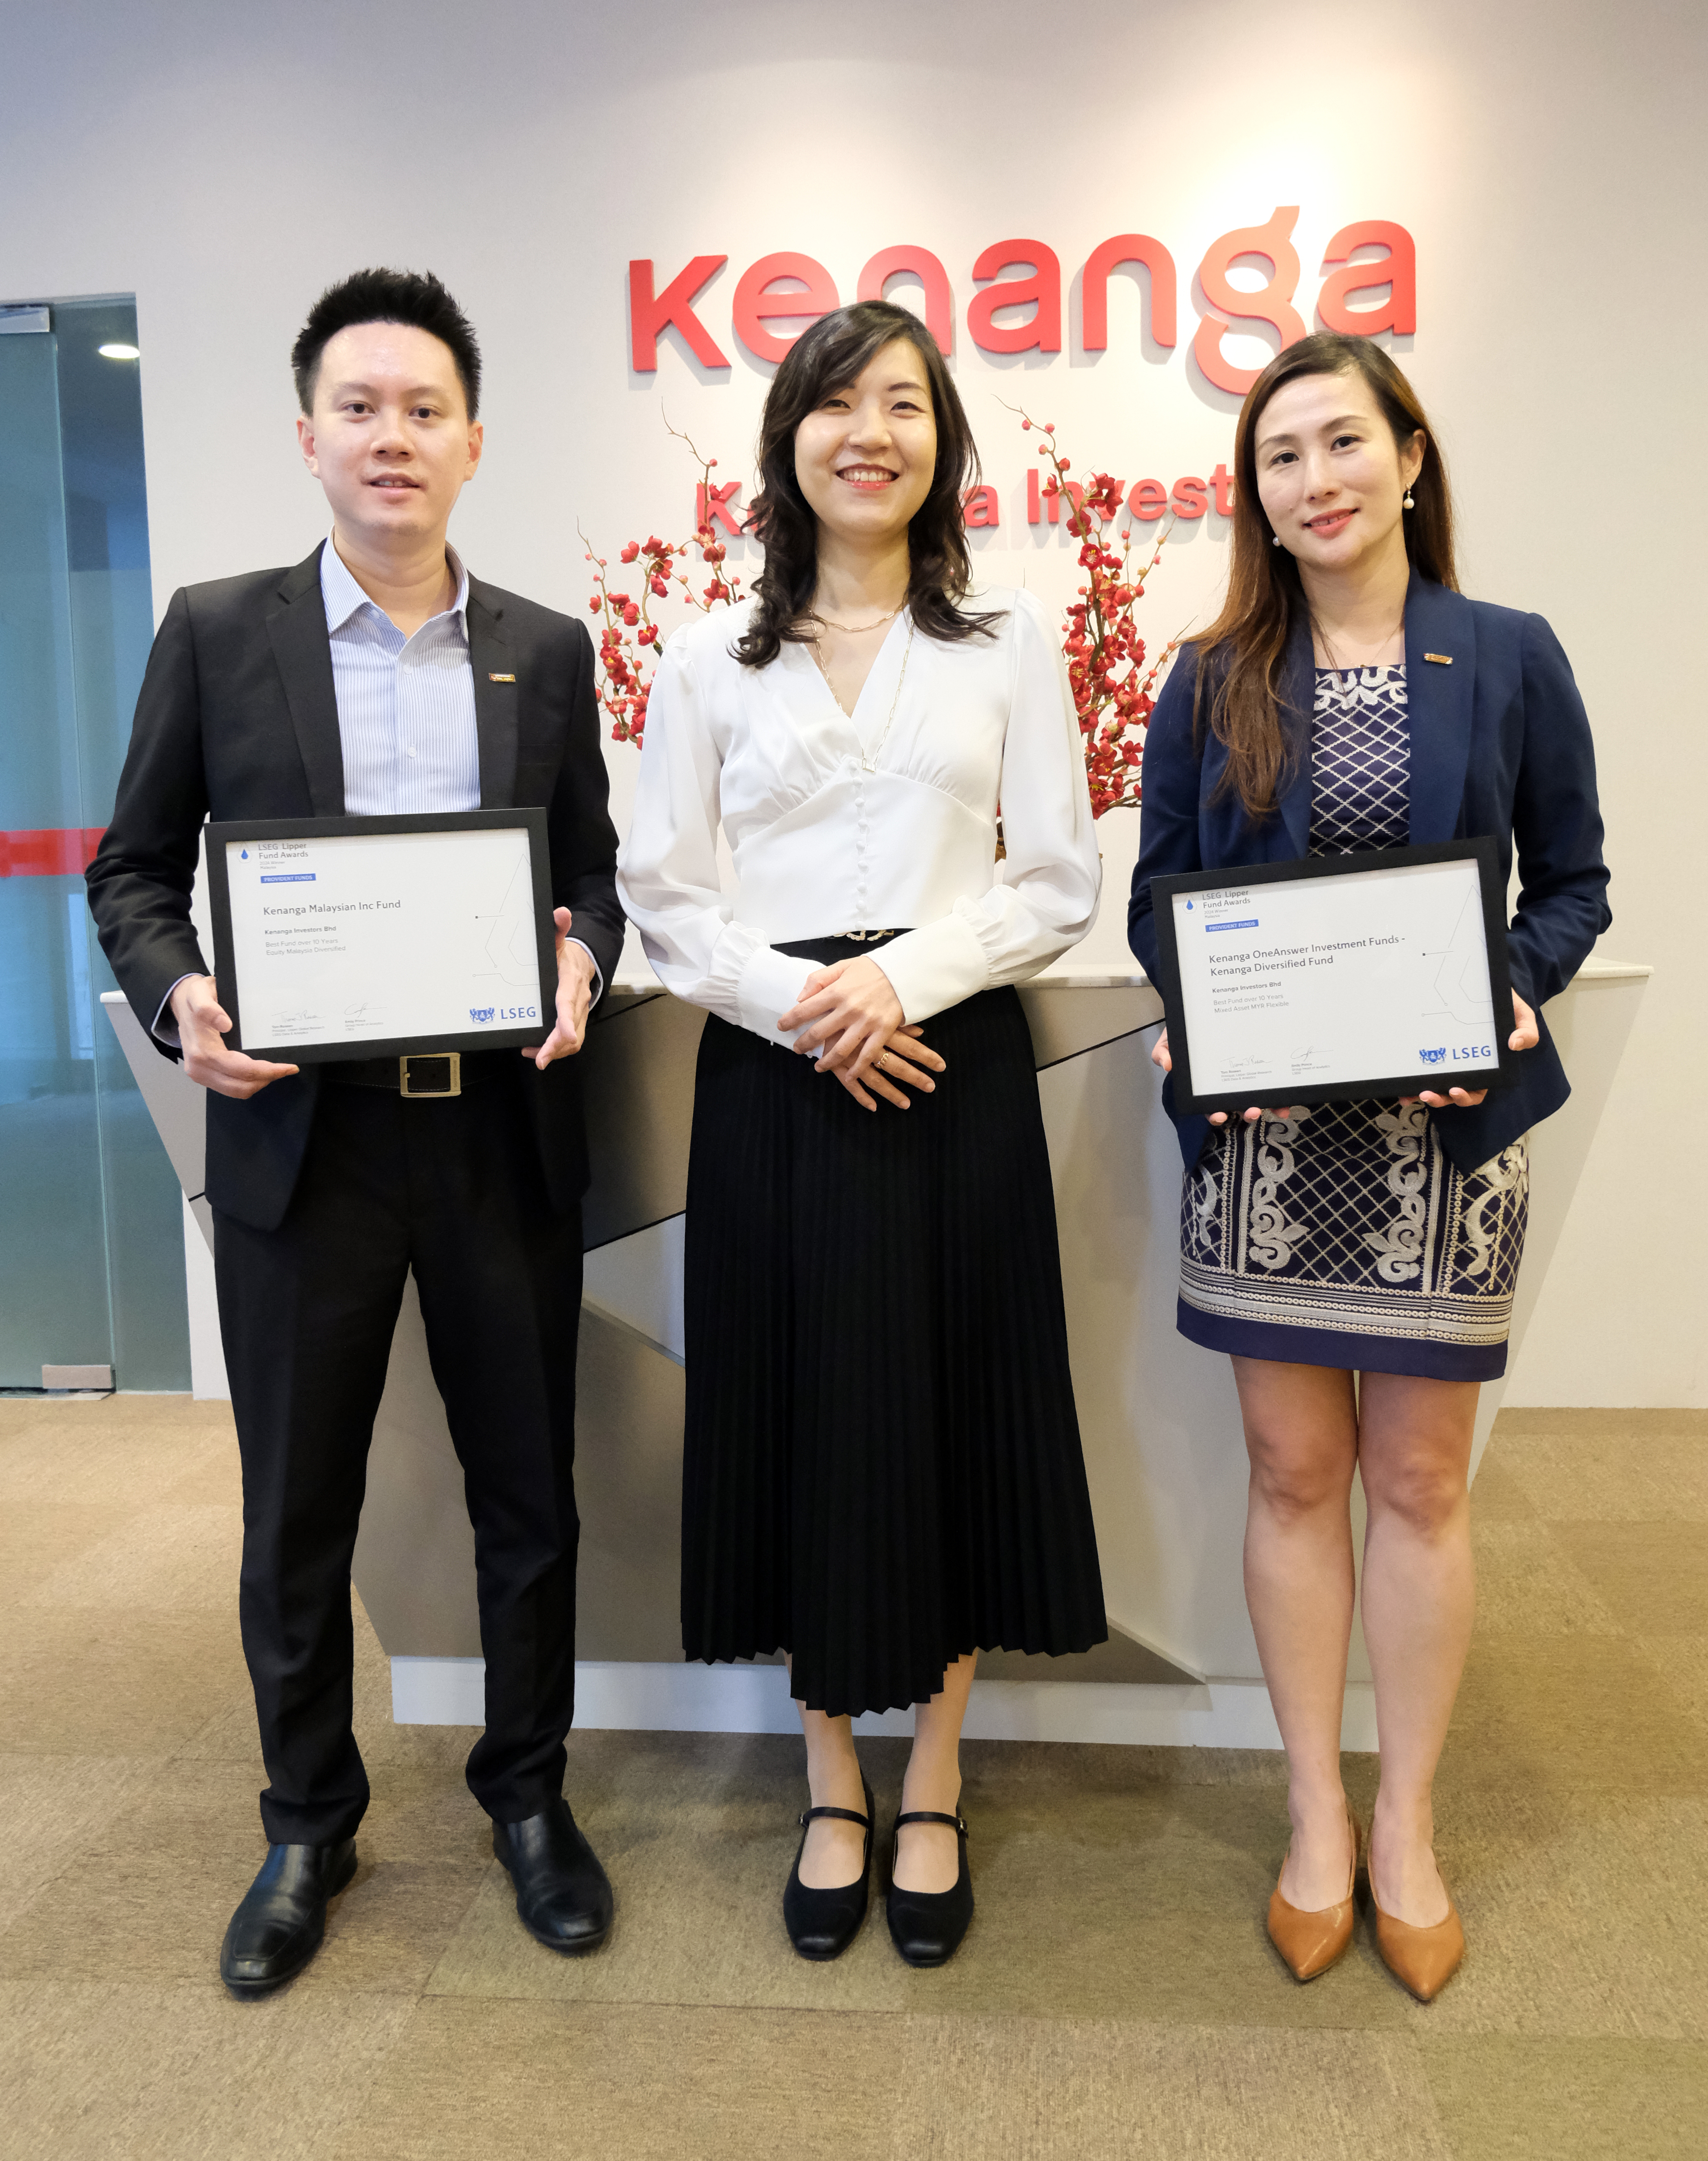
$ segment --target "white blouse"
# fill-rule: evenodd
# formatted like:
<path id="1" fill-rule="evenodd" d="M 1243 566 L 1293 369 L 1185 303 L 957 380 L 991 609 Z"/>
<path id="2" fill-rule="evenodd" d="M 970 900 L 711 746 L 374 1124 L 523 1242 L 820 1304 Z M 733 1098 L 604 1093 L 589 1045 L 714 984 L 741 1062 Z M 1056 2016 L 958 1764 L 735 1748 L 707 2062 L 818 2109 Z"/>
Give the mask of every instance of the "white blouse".
<path id="1" fill-rule="evenodd" d="M 1002 612 L 991 637 L 935 643 L 898 616 L 872 667 L 851 718 L 842 711 L 806 647 L 789 643 L 762 670 L 742 667 L 728 651 L 751 620 L 752 601 L 684 627 L 665 646 L 651 691 L 631 832 L 619 855 L 618 890 L 658 976 L 669 991 L 780 1045 L 778 1017 L 797 1000 L 812 964 L 774 950 L 776 944 L 902 926 L 907 933 L 873 950 L 909 1022 L 919 1022 L 984 989 L 1028 978 L 1086 935 L 1096 910 L 1101 872 L 1079 732 L 1060 647 L 1044 608 L 1025 591 L 975 595 L 971 607 Z M 738 890 L 721 891 L 716 839 L 721 820 L 732 855 Z M 1007 860 L 995 862 L 999 802 Z"/>

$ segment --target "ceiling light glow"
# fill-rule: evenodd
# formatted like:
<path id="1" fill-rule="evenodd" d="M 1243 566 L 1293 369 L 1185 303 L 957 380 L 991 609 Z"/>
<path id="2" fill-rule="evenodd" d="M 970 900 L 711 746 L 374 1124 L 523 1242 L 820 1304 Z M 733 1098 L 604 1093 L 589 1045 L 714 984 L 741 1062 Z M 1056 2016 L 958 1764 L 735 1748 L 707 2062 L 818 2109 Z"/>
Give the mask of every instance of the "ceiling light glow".
<path id="1" fill-rule="evenodd" d="M 113 360 L 134 361 L 140 357 L 139 348 L 134 345 L 121 342 L 102 344 L 97 349 L 99 355 Z"/>

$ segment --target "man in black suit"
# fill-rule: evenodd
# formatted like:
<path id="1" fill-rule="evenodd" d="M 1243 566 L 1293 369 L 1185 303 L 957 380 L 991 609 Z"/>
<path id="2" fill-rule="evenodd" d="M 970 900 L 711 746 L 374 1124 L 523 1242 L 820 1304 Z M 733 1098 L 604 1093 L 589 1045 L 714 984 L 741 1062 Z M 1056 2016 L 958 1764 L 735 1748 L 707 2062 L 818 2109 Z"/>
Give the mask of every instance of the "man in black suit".
<path id="1" fill-rule="evenodd" d="M 294 349 L 302 453 L 332 507 L 331 539 L 299 565 L 179 590 L 153 646 L 112 820 L 87 876 L 102 947 L 143 1027 L 208 1090 L 207 1171 L 221 1320 L 242 1461 L 245 1530 L 239 1609 L 269 1783 L 260 1800 L 269 1855 L 226 1933 L 220 1968 L 234 1993 L 260 1995 L 298 1972 L 322 1940 L 327 1900 L 348 1882 L 369 1787 L 351 1730 L 351 1569 L 372 1430 L 407 1273 L 412 1269 L 475 1529 L 487 1722 L 466 1767 L 531 1933 L 559 1950 L 592 1949 L 610 1926 L 611 1887 L 561 1796 L 573 1701 L 577 1518 L 572 1484 L 575 1367 L 586 1159 L 575 1051 L 622 943 L 590 638 L 583 624 L 468 577 L 445 538 L 450 511 L 480 459 L 479 352 L 468 321 L 435 278 L 363 271 L 321 295 Z M 537 1048 L 444 1058 L 360 1060 L 299 1069 L 236 1052 L 189 914 L 202 821 L 529 806 L 547 811 L 559 972 L 555 1028 Z"/>

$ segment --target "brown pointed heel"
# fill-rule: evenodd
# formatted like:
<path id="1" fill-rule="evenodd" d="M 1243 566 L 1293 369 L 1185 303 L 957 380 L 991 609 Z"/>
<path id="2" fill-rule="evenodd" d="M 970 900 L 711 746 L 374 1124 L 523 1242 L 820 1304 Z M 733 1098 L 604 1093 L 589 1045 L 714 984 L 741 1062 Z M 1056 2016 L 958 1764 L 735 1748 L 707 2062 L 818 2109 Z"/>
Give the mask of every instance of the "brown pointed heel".
<path id="1" fill-rule="evenodd" d="M 1420 2002 L 1430 2002 L 1458 1969 L 1466 1950 L 1461 1916 L 1449 1893 L 1449 1914 L 1440 1923 L 1419 1928 L 1388 1914 L 1377 1901 L 1372 1878 L 1370 1888 L 1377 1950 L 1392 1973 Z"/>
<path id="2" fill-rule="evenodd" d="M 1267 1923 L 1270 1940 L 1297 1981 L 1304 1983 L 1318 1976 L 1340 1959 L 1352 1939 L 1355 1917 L 1354 1891 L 1360 1856 L 1360 1837 L 1358 1824 L 1349 1810 L 1347 1820 L 1352 1843 L 1352 1859 L 1346 1897 L 1330 1908 L 1310 1912 L 1295 1908 L 1282 1896 L 1278 1886 L 1270 1900 Z"/>

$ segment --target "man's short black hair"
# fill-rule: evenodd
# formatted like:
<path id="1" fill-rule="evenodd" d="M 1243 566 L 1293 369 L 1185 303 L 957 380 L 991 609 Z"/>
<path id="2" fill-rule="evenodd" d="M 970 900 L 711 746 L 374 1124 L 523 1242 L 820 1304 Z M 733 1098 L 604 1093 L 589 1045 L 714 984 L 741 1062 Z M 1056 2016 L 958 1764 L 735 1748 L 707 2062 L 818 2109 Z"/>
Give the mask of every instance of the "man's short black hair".
<path id="1" fill-rule="evenodd" d="M 373 267 L 356 273 L 325 289 L 314 305 L 292 349 L 291 360 L 300 409 L 305 416 L 310 414 L 320 362 L 326 342 L 346 327 L 372 322 L 391 322 L 417 327 L 440 339 L 450 350 L 461 379 L 470 419 L 477 417 L 482 362 L 472 325 L 435 275 Z"/>

